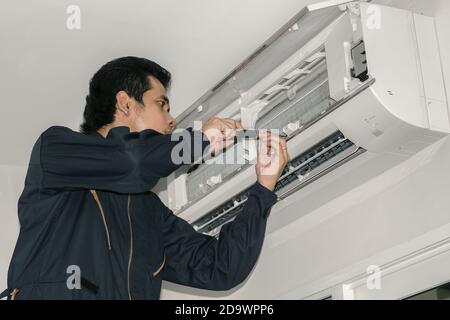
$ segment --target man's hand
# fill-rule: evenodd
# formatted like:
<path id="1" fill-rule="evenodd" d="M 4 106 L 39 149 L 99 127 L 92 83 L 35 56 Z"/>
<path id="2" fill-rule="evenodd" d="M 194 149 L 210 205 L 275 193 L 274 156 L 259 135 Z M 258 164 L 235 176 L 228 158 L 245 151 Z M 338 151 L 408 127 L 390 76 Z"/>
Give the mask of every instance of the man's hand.
<path id="1" fill-rule="evenodd" d="M 215 155 L 216 155 L 227 148 L 234 143 L 234 138 L 236 135 L 236 129 L 244 129 L 239 121 L 232 119 L 225 119 L 214 117 L 212 117 L 203 125 L 202 130 L 205 135 L 206 135 L 210 142 L 210 151 Z"/>
<path id="2" fill-rule="evenodd" d="M 257 181 L 263 186 L 272 191 L 274 190 L 275 186 L 283 171 L 286 165 L 290 161 L 290 157 L 288 153 L 286 140 L 268 132 L 260 133 L 260 148 L 258 154 L 258 158 L 256 166 Z"/>

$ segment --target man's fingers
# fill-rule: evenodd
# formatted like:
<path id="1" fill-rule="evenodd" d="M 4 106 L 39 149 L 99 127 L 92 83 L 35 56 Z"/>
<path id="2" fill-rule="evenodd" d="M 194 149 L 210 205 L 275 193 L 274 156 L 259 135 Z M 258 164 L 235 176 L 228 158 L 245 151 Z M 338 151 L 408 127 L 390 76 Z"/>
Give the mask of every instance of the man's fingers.
<path id="1" fill-rule="evenodd" d="M 224 141 L 229 141 L 234 143 L 234 138 L 236 135 L 236 130 L 232 128 L 226 128 L 224 132 L 223 133 L 222 137 Z"/>
<path id="2" fill-rule="evenodd" d="M 264 152 L 264 154 L 278 160 L 281 163 L 286 163 L 290 161 L 290 157 L 287 148 L 287 144 L 286 140 L 276 135 L 273 134 L 268 137 L 267 136 L 260 138 L 263 144 L 263 148 L 261 148 L 261 152 Z"/>
<path id="3" fill-rule="evenodd" d="M 278 138 L 272 135 L 270 138 L 266 139 L 262 139 L 263 147 L 261 151 L 268 157 L 272 160 L 279 158 L 282 152 L 280 144 Z"/>
<path id="4" fill-rule="evenodd" d="M 280 141 L 280 146 L 283 152 L 283 155 L 284 159 L 283 159 L 286 163 L 290 161 L 290 157 L 288 153 L 287 147 L 287 143 L 285 139 L 281 138 Z"/>
<path id="5" fill-rule="evenodd" d="M 232 119 L 221 119 L 224 124 L 228 127 L 231 128 L 236 129 L 236 120 Z"/>
<path id="6" fill-rule="evenodd" d="M 221 124 L 223 129 L 228 130 L 235 131 L 236 129 L 236 125 L 235 120 L 231 119 L 221 119 Z"/>
<path id="7" fill-rule="evenodd" d="M 222 129 L 221 127 L 223 145 L 222 146 L 224 152 L 231 144 L 234 144 L 234 138 L 236 135 L 236 125 L 235 120 L 231 119 L 221 119 L 221 123 Z"/>
<path id="8" fill-rule="evenodd" d="M 272 135 L 270 131 L 264 130 L 260 130 L 259 129 L 258 134 L 259 139 L 268 143 L 270 143 Z"/>

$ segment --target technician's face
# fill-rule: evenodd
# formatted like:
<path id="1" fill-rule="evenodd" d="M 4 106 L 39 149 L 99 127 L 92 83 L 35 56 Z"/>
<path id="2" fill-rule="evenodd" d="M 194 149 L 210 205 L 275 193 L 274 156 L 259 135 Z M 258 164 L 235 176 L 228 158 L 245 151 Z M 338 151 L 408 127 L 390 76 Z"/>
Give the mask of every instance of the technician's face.
<path id="1" fill-rule="evenodd" d="M 143 96 L 143 104 L 137 103 L 134 120 L 132 124 L 133 128 L 133 131 L 141 131 L 147 129 L 152 129 L 163 134 L 170 134 L 174 129 L 177 121 L 171 116 L 170 111 L 169 99 L 167 97 L 166 90 L 159 80 L 152 76 L 149 76 L 150 79 L 151 89 L 146 91 Z"/>

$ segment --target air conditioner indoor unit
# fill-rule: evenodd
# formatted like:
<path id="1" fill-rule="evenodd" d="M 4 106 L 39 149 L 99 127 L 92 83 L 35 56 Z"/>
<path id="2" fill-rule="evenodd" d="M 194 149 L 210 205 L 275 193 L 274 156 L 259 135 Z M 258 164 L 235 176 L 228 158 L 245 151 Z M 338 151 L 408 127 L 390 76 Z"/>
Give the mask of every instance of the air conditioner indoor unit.
<path id="1" fill-rule="evenodd" d="M 293 18 L 224 79 L 197 101 L 178 118 L 178 125 L 183 128 L 193 126 L 195 121 L 205 121 L 212 116 L 240 119 L 247 128 L 268 129 L 279 129 L 288 135 L 288 145 L 292 159 L 275 188 L 280 201 L 272 210 L 271 216 L 289 215 L 292 220 L 393 167 L 430 145 L 445 137 L 450 131 L 450 121 L 434 19 L 407 11 L 360 1 L 344 1 L 340 0 L 308 6 Z M 217 236 L 222 225 L 232 220 L 245 204 L 248 188 L 257 180 L 253 166 L 247 163 L 230 165 L 216 164 L 202 164 L 181 168 L 167 178 L 168 206 L 178 215 L 188 221 L 200 232 Z M 297 209 L 287 213 L 280 209 L 282 201 L 299 202 Z"/>

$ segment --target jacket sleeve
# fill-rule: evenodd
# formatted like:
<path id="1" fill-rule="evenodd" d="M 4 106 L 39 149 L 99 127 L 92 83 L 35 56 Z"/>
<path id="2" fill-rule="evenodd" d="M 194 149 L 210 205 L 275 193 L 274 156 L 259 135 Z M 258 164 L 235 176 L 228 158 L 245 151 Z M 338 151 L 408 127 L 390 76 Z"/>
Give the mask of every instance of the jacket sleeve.
<path id="1" fill-rule="evenodd" d="M 128 128 L 124 127 L 113 128 L 106 138 L 78 133 L 63 127 L 52 127 L 41 135 L 33 150 L 30 165 L 40 167 L 40 184 L 42 188 L 53 189 L 95 189 L 111 191 L 121 193 L 139 193 L 149 191 L 158 181 L 162 177 L 167 176 L 183 164 L 194 162 L 201 157 L 209 142 L 205 135 L 199 131 L 185 130 L 177 135 L 164 135 L 150 129 L 137 133 L 130 133 Z M 171 157 L 177 154 L 177 158 Z"/>
<path id="2" fill-rule="evenodd" d="M 258 183 L 251 188 L 246 204 L 243 209 L 237 216 L 235 220 L 224 225 L 221 230 L 218 238 L 196 232 L 188 222 L 176 216 L 167 207 L 164 218 L 163 233 L 166 264 L 162 274 L 163 279 L 172 282 L 197 288 L 213 290 L 229 290 L 244 281 L 254 266 L 260 253 L 265 235 L 266 223 L 271 208 L 276 201 L 276 195 Z"/>

